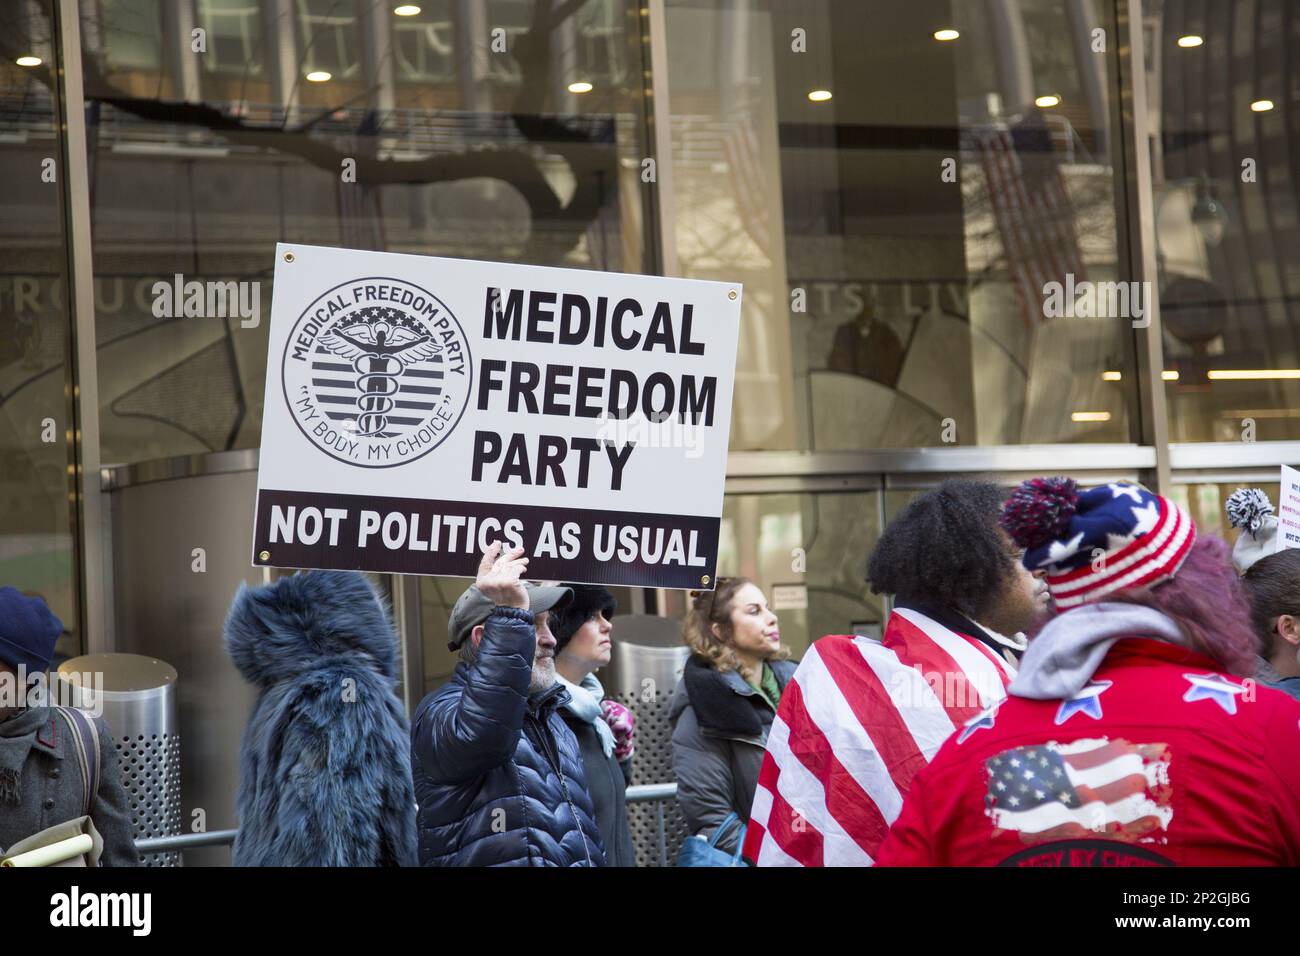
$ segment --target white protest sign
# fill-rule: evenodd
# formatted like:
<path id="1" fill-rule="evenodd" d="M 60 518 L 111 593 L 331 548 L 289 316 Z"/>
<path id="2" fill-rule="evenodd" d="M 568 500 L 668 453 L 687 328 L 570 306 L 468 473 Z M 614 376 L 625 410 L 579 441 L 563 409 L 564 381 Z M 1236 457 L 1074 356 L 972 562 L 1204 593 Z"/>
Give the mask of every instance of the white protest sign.
<path id="1" fill-rule="evenodd" d="M 1290 548 L 1300 547 L 1300 471 L 1282 464 L 1280 478 L 1279 501 L 1277 514 L 1278 526 L 1275 542 L 1275 551 L 1280 551 Z"/>
<path id="2" fill-rule="evenodd" d="M 529 578 L 672 588 L 712 588 L 722 507 L 741 297 L 737 284 L 279 244 L 275 270 L 253 553 L 254 565 L 463 576 L 473 575 L 479 553 L 495 538 L 526 549 Z"/>

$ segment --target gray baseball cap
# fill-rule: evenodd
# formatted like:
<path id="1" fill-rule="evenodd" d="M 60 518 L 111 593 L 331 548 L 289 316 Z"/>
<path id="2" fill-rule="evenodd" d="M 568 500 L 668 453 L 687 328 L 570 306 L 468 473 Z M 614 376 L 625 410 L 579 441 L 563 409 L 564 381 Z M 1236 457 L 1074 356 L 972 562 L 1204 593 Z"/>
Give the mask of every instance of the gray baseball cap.
<path id="1" fill-rule="evenodd" d="M 456 651 L 469 637 L 474 627 L 484 623 L 497 605 L 474 585 L 460 595 L 451 612 L 448 624 L 448 650 Z M 523 582 L 529 596 L 529 610 L 538 613 L 566 606 L 573 598 L 573 591 L 569 587 L 536 585 L 530 582 Z"/>

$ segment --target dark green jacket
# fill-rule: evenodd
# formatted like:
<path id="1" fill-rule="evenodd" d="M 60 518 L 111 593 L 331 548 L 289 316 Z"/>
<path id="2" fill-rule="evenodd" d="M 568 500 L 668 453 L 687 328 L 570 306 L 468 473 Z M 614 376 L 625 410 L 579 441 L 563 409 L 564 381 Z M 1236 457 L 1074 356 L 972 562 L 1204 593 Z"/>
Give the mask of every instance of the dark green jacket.
<path id="1" fill-rule="evenodd" d="M 67 724 L 50 707 L 26 708 L 0 724 L 0 851 L 42 830 L 83 815 L 83 777 Z M 100 783 L 89 813 L 104 843 L 99 865 L 109 867 L 139 866 L 141 862 L 133 844 L 133 826 L 125 791 L 121 780 L 115 744 L 103 720 L 96 720 L 101 752 Z"/>

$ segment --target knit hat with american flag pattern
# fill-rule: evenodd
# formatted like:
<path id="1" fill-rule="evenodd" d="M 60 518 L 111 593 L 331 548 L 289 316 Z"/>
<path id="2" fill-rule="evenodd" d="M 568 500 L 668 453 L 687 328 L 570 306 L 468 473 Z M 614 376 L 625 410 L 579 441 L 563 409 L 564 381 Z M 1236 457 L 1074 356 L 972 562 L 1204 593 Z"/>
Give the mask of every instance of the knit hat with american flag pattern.
<path id="1" fill-rule="evenodd" d="M 1120 589 L 1153 586 L 1171 578 L 1183 563 L 1197 534 L 1190 515 L 1173 501 L 1131 483 L 1114 482 L 1081 492 L 1070 478 L 1036 478 L 1023 482 L 1005 503 L 1000 524 L 1025 552 L 1023 562 L 1030 571 L 1042 571 L 1057 609 L 1064 610 L 1097 600 Z"/>

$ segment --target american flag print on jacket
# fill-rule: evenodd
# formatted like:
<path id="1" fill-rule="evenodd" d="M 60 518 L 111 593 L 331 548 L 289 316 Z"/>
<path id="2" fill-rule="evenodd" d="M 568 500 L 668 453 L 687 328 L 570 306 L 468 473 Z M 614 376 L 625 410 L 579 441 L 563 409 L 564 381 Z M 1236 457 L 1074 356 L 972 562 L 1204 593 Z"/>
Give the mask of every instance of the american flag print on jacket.
<path id="1" fill-rule="evenodd" d="M 862 636 L 828 635 L 813 643 L 783 694 L 768 740 L 746 836 L 744 856 L 759 866 L 872 866 L 874 855 L 899 812 L 914 775 L 930 761 L 953 731 L 998 705 L 1016 671 L 991 642 L 941 624 L 933 615 L 900 605 L 890 615 L 881 641 Z"/>
<path id="2" fill-rule="evenodd" d="M 1170 748 L 1164 744 L 1135 744 L 1121 738 L 1110 740 L 1104 737 L 1017 747 L 997 753 L 984 763 L 988 775 L 987 812 L 996 831 L 1017 831 L 1025 844 L 1095 837 L 1131 842 L 1156 838 L 1166 830 L 1172 816 L 1169 776 Z"/>
<path id="3" fill-rule="evenodd" d="M 1300 703 L 1280 691 L 1222 672 L 1212 658 L 1174 643 L 1144 636 L 1117 639 L 1092 677 L 1092 683 L 1072 699 L 1031 699 L 1012 694 L 998 707 L 993 720 L 954 735 L 914 778 L 903 810 L 876 856 L 880 866 L 1004 866 L 1052 868 L 1086 866 L 1295 866 L 1300 864 Z"/>

